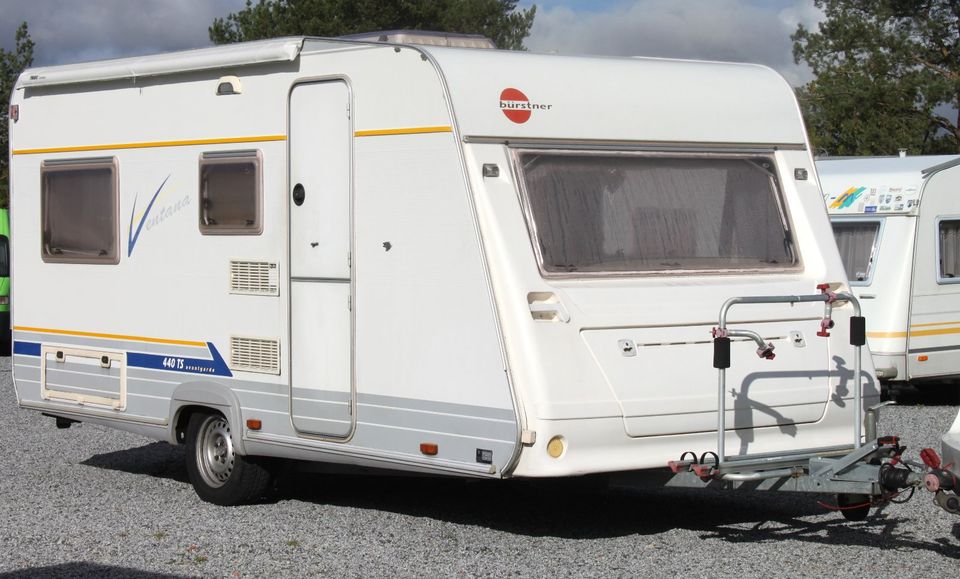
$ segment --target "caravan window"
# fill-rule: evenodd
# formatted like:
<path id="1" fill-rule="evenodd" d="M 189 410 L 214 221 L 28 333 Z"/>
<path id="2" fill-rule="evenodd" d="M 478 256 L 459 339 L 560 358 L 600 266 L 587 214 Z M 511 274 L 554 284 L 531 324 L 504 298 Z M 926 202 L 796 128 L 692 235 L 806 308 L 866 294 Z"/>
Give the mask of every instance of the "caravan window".
<path id="1" fill-rule="evenodd" d="M 259 151 L 235 151 L 231 152 L 204 153 L 200 160 L 200 231 L 205 234 L 258 234 L 262 232 L 261 217 L 261 159 Z"/>
<path id="2" fill-rule="evenodd" d="M 798 265 L 790 240 L 788 224 L 780 199 L 772 158 L 725 155 L 644 154 L 526 150 L 518 153 L 518 171 L 521 177 L 529 224 L 542 271 L 547 275 L 593 275 L 685 271 L 780 270 Z"/>
<path id="3" fill-rule="evenodd" d="M 115 158 L 93 158 L 95 159 L 44 161 L 41 168 L 42 259 L 48 262 L 99 263 L 118 264 L 118 202 L 117 167 Z"/>
<path id="4" fill-rule="evenodd" d="M 939 264 L 938 281 L 948 283 L 960 283 L 960 218 L 940 219 L 939 224 L 939 245 L 938 250 Z"/>
<path id="5" fill-rule="evenodd" d="M 877 252 L 881 222 L 877 220 L 852 220 L 850 221 L 836 221 L 832 223 L 834 234 L 841 258 L 846 270 L 847 276 L 853 285 L 869 285 Z"/>

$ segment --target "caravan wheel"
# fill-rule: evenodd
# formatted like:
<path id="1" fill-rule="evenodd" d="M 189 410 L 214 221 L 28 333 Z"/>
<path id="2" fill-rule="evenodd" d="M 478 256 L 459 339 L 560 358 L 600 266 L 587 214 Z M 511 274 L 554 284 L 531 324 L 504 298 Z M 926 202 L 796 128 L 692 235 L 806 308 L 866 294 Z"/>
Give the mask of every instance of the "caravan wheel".
<path id="1" fill-rule="evenodd" d="M 849 521 L 861 521 L 866 519 L 869 513 L 871 506 L 871 497 L 868 495 L 852 494 L 837 494 L 837 504 L 843 517 Z"/>
<path id="2" fill-rule="evenodd" d="M 227 419 L 220 414 L 194 414 L 190 418 L 187 430 L 186 442 L 188 447 L 186 463 L 189 478 L 199 497 L 205 501 L 224 506 L 240 504 L 258 499 L 270 484 L 271 475 L 265 464 L 235 453 L 231 427 Z"/>

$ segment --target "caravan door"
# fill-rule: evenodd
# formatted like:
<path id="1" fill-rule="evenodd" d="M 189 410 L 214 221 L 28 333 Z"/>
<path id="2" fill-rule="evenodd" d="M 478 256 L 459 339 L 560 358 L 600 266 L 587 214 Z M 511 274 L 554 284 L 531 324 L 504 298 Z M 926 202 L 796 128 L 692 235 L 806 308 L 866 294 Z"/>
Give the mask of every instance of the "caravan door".
<path id="1" fill-rule="evenodd" d="M 351 122 L 349 114 L 350 91 L 345 82 L 338 80 L 296 84 L 289 97 L 289 158 L 290 278 L 291 420 L 296 431 L 306 435 L 345 438 L 351 434 L 355 419 L 352 361 L 353 343 L 352 315 L 351 234 Z"/>

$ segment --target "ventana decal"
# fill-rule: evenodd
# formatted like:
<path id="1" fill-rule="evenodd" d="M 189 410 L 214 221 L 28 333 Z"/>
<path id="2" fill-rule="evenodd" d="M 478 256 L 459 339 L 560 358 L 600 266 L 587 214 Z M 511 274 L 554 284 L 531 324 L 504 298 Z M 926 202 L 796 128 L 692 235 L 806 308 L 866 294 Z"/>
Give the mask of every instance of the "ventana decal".
<path id="1" fill-rule="evenodd" d="M 128 256 L 129 258 L 144 229 L 149 230 L 159 225 L 191 203 L 189 194 L 171 204 L 166 205 L 152 212 L 154 205 L 164 188 L 170 177 L 169 174 L 161 183 L 141 215 L 135 218 L 138 196 L 135 196 L 128 229 Z M 137 223 L 134 231 L 134 223 L 136 219 Z"/>
<path id="2" fill-rule="evenodd" d="M 530 118 L 534 110 L 550 110 L 553 104 L 545 104 L 531 103 L 529 99 L 524 93 L 517 89 L 513 88 L 505 88 L 500 95 L 500 108 L 506 117 L 511 121 L 515 123 L 520 124 L 527 122 Z"/>

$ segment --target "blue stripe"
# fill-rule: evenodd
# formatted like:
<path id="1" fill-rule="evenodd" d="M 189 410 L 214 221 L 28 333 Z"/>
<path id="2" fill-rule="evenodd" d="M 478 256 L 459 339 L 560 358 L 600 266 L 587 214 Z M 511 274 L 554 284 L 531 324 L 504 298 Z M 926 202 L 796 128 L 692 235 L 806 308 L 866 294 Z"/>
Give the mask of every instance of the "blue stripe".
<path id="1" fill-rule="evenodd" d="M 127 367 L 136 367 L 156 370 L 207 375 L 233 377 L 223 358 L 212 343 L 206 342 L 211 355 L 211 359 L 188 358 L 151 354 L 127 352 Z"/>
<path id="2" fill-rule="evenodd" d="M 18 341 L 14 342 L 13 352 L 15 355 L 40 356 L 41 350 L 41 345 L 37 343 Z"/>
<path id="3" fill-rule="evenodd" d="M 212 343 L 206 342 L 212 359 L 190 358 L 133 352 L 127 352 L 127 366 L 164 371 L 205 375 L 232 377 L 232 373 L 221 355 Z M 39 357 L 41 353 L 41 343 L 14 341 L 13 354 Z"/>

